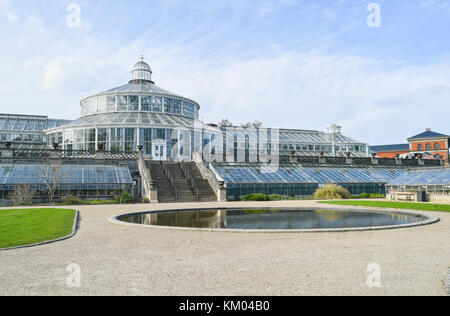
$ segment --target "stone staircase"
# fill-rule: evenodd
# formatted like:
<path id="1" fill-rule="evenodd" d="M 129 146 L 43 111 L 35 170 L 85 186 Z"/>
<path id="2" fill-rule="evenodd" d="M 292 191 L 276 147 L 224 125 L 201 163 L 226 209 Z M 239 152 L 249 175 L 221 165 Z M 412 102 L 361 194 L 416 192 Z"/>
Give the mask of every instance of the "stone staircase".
<path id="1" fill-rule="evenodd" d="M 167 178 L 164 173 L 160 163 L 158 162 L 146 161 L 147 168 L 150 172 L 153 182 L 154 187 L 158 190 L 158 201 L 161 203 L 165 203 L 176 202 L 175 194 L 168 179 Z"/>
<path id="2" fill-rule="evenodd" d="M 199 201 L 202 202 L 213 202 L 217 201 L 217 196 L 216 194 L 207 180 L 203 178 L 200 171 L 195 163 L 183 163 L 186 168 L 190 173 L 194 179 L 194 181 L 199 192 Z"/>
<path id="3" fill-rule="evenodd" d="M 154 185 L 158 190 L 158 201 L 161 203 L 186 202 L 200 202 L 217 201 L 217 197 L 213 190 L 210 186 L 208 181 L 203 179 L 200 172 L 194 163 L 183 163 L 185 170 L 189 170 L 199 194 L 197 199 L 197 191 L 192 187 L 190 179 L 186 179 L 184 171 L 179 163 L 168 162 L 164 162 L 164 166 L 169 172 L 173 180 L 174 185 L 176 189 L 176 194 L 171 182 L 167 177 L 162 167 L 160 162 L 152 161 L 146 161 L 147 168 L 149 169 Z"/>
<path id="4" fill-rule="evenodd" d="M 197 202 L 197 196 L 194 190 L 191 186 L 188 180 L 186 180 L 184 175 L 178 163 L 165 163 L 166 166 L 173 178 L 177 191 L 177 202 Z"/>

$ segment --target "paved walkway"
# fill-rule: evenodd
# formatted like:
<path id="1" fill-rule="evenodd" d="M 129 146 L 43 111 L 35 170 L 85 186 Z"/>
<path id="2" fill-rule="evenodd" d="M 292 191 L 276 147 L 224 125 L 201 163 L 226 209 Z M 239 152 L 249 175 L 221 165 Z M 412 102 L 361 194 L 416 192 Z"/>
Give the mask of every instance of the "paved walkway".
<path id="1" fill-rule="evenodd" d="M 163 230 L 115 225 L 108 222 L 108 217 L 126 212 L 156 209 L 195 207 L 195 204 L 161 205 L 101 206 L 79 206 L 81 214 L 80 228 L 76 236 L 69 240 L 40 247 L 0 252 L 0 295 L 446 295 L 445 280 L 450 264 L 450 213 L 431 213 L 441 218 L 441 222 L 428 226 L 404 229 L 364 232 L 332 233 L 268 234 L 217 233 Z M 65 270 L 73 262 L 81 267 L 81 288 L 67 287 L 66 280 L 70 273 Z M 367 268 L 369 264 L 378 264 L 381 269 L 381 288 L 368 288 L 366 281 L 369 275 Z M 272 202 L 270 206 L 316 206 L 315 202 L 305 201 Z M 239 203 L 224 204 L 208 203 L 201 207 L 212 207 L 220 205 L 240 206 Z M 261 206 L 260 203 L 245 203 L 246 206 Z"/>

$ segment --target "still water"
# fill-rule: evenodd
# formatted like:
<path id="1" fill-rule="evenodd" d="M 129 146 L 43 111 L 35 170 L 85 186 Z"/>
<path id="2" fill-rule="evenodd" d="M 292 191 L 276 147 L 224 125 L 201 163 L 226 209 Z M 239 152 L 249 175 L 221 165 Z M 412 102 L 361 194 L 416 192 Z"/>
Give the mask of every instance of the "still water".
<path id="1" fill-rule="evenodd" d="M 261 230 L 300 230 L 377 227 L 418 223 L 427 219 L 423 216 L 391 212 L 350 211 L 291 209 L 217 209 L 213 210 L 190 210 L 144 213 L 120 216 L 119 220 L 131 223 L 149 225 L 191 228 L 228 229 Z"/>

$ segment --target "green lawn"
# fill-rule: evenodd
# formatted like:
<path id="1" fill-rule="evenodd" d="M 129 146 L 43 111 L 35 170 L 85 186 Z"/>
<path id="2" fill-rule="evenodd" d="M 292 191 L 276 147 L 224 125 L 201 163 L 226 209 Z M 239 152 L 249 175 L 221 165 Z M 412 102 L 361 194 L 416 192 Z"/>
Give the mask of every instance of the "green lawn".
<path id="1" fill-rule="evenodd" d="M 318 203 L 331 204 L 341 205 L 360 206 L 375 207 L 388 208 L 403 209 L 420 210 L 431 211 L 450 212 L 450 205 L 440 204 L 427 204 L 421 203 L 399 202 L 375 201 L 323 201 Z"/>
<path id="2" fill-rule="evenodd" d="M 17 209 L 13 210 L 0 210 L 0 249 L 27 245 L 56 239 L 70 235 L 72 231 L 75 217 L 76 211 L 63 209 L 28 209 L 24 210 Z"/>

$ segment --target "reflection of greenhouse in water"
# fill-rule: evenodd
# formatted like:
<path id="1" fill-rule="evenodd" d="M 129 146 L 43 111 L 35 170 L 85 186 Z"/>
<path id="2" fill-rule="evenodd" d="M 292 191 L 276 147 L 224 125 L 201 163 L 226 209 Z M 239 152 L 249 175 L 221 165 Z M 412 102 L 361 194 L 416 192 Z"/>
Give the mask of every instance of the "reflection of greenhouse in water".
<path id="1" fill-rule="evenodd" d="M 207 211 L 197 211 L 175 212 L 166 212 L 146 213 L 124 217 L 122 220 L 132 223 L 146 225 L 171 227 L 198 228 L 209 228 L 213 229 L 220 228 L 227 228 L 227 212 L 223 210 L 217 210 L 211 211 L 205 210 Z"/>
<path id="2" fill-rule="evenodd" d="M 248 209 L 219 209 L 217 210 L 185 210 L 136 214 L 119 217 L 119 220 L 134 224 L 180 228 L 211 229 L 258 230 L 300 230 L 335 229 L 389 226 L 400 225 L 422 222 L 425 218 L 419 215 L 390 212 L 330 210 L 294 209 L 268 209 L 264 210 Z"/>

